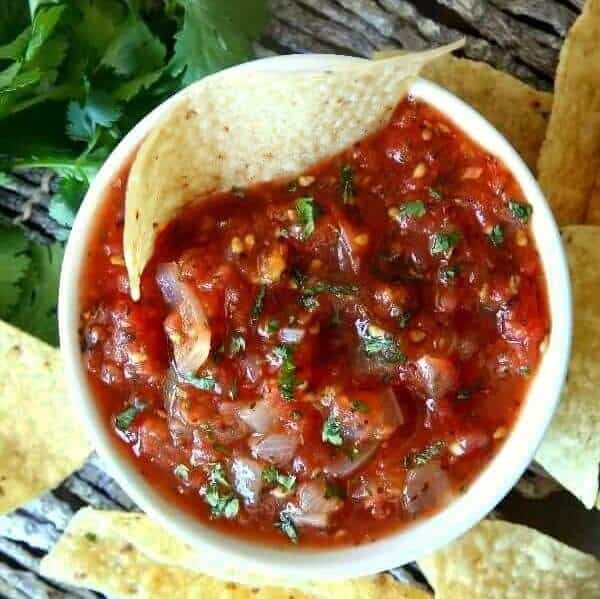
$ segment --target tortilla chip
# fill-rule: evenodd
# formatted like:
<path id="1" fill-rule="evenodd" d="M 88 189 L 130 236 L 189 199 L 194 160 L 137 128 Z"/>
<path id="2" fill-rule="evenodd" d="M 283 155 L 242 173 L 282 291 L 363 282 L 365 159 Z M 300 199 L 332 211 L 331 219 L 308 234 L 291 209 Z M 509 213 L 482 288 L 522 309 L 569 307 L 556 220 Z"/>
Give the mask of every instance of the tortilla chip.
<path id="1" fill-rule="evenodd" d="M 515 148 L 534 173 L 540 150 L 545 134 L 552 103 L 552 94 L 537 90 L 505 72 L 499 71 L 485 63 L 446 55 L 428 64 L 422 70 L 421 75 L 447 89 L 475 108 L 501 132 Z"/>
<path id="2" fill-rule="evenodd" d="M 559 482 L 582 501 L 589 510 L 593 507 L 598 495 L 598 480 L 600 457 L 600 241 L 600 227 L 581 225 L 564 227 L 562 231 L 570 266 L 573 295 L 574 329 L 572 352 L 567 380 L 560 404 L 535 459 Z"/>
<path id="3" fill-rule="evenodd" d="M 585 222 L 588 224 L 593 224 L 600 225 L 600 169 L 599 169 L 594 187 L 590 195 L 588 208 Z"/>
<path id="4" fill-rule="evenodd" d="M 317 162 L 338 152 L 385 125 L 423 64 L 463 45 L 459 42 L 439 49 L 375 62 L 365 61 L 326 70 L 282 73 L 249 71 L 217 74 L 206 78 L 193 85 L 141 145 L 132 166 L 127 185 L 124 236 L 124 255 L 129 277 L 132 298 L 140 299 L 139 277 L 152 253 L 156 236 L 186 204 L 214 192 L 297 174 Z"/>
<path id="5" fill-rule="evenodd" d="M 600 165 L 600 0 L 588 0 L 580 17 L 575 21 L 562 48 L 556 76 L 554 101 L 545 140 L 542 147 L 538 164 L 539 181 L 554 211 L 555 216 L 560 225 L 584 223 L 590 194 L 593 188 Z"/>
<path id="6" fill-rule="evenodd" d="M 431 596 L 422 590 L 396 581 L 388 575 L 330 583 L 305 583 L 298 589 L 282 588 L 283 581 L 276 581 L 261 577 L 225 572 L 218 578 L 202 573 L 207 560 L 187 546 L 180 542 L 143 514 L 108 511 L 98 511 L 86 507 L 75 516 L 57 545 L 41 563 L 41 573 L 48 577 L 122 597 L 151 598 L 174 596 L 182 599 L 195 597 L 229 599 L 252 597 L 267 599 L 309 599 L 426 599 Z M 229 582 L 222 579 L 228 574 Z"/>
<path id="7" fill-rule="evenodd" d="M 0 321 L 0 514 L 7 513 L 32 498 L 56 486 L 66 477 L 81 466 L 90 451 L 90 446 L 81 432 L 81 427 L 73 413 L 63 383 L 63 367 L 57 350 L 5 323 Z"/>
<path id="8" fill-rule="evenodd" d="M 543 598 L 574 597 L 589 598 L 600 596 L 600 562 L 593 557 L 565 545 L 531 528 L 497 520 L 484 520 L 455 542 L 418 562 L 428 581 L 434 587 L 436 599 L 475 599 L 536 597 Z"/>

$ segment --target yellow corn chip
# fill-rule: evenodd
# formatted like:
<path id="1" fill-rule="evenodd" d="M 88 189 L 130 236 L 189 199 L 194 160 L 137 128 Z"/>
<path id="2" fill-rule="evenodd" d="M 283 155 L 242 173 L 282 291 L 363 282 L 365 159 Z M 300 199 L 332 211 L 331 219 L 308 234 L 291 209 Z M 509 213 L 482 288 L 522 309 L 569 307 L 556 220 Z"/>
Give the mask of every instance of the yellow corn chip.
<path id="1" fill-rule="evenodd" d="M 145 515 L 122 512 L 101 511 L 85 508 L 75 516 L 58 544 L 41 563 L 41 571 L 43 575 L 71 584 L 83 586 L 124 598 L 155 599 L 162 597 L 217 599 L 242 599 L 256 597 L 264 599 L 321 599 L 427 599 L 431 595 L 419 589 L 396 581 L 389 575 L 384 575 L 331 583 L 303 583 L 299 589 L 296 581 L 287 585 L 283 580 L 272 580 L 224 570 L 221 579 L 203 573 L 207 560 L 184 544 L 178 541 Z M 223 580 L 225 576 L 231 577 L 229 581 Z"/>
<path id="2" fill-rule="evenodd" d="M 64 388 L 62 363 L 57 350 L 5 323 L 0 321 L 0 514 L 9 512 L 30 499 L 54 487 L 81 465 L 91 450 L 73 413 Z"/>
<path id="3" fill-rule="evenodd" d="M 124 234 L 124 255 L 129 275 L 132 298 L 139 299 L 139 277 L 152 253 L 156 237 L 185 204 L 214 192 L 297 174 L 311 165 L 342 150 L 385 124 L 424 63 L 462 46 L 462 41 L 443 48 L 376 62 L 365 61 L 326 70 L 282 73 L 264 72 L 221 73 L 206 78 L 191 86 L 183 96 L 142 144 L 134 160 L 127 185 Z"/>
<path id="4" fill-rule="evenodd" d="M 485 63 L 446 55 L 424 66 L 421 75 L 433 81 L 456 95 L 472 106 L 494 125 L 512 144 L 531 170 L 535 172 L 537 161 L 546 130 L 552 103 L 552 94 L 537 90 L 508 74 L 497 70 Z"/>
<path id="5" fill-rule="evenodd" d="M 600 170 L 599 168 L 595 184 L 589 198 L 589 203 L 585 222 L 588 224 L 600 225 Z"/>
<path id="6" fill-rule="evenodd" d="M 581 15 L 573 25 L 562 48 L 556 76 L 554 101 L 545 140 L 542 147 L 538 164 L 539 181 L 553 209 L 557 221 L 562 225 L 583 223 L 586 216 L 588 203 L 600 165 L 600 0 L 587 0 Z"/>
<path id="7" fill-rule="evenodd" d="M 502 521 L 484 520 L 455 542 L 419 561 L 420 566 L 429 582 L 434 587 L 436 599 L 479 599 L 538 598 L 585 599 L 600 596 L 600 562 L 593 557 L 565 545 L 531 528 Z"/>
<path id="8" fill-rule="evenodd" d="M 570 266 L 574 306 L 574 333 L 571 359 L 567 380 L 560 404 L 535 459 L 559 482 L 582 501 L 589 510 L 597 501 L 600 454 L 600 302 L 600 227 L 580 225 L 564 227 L 562 233 L 566 247 Z"/>

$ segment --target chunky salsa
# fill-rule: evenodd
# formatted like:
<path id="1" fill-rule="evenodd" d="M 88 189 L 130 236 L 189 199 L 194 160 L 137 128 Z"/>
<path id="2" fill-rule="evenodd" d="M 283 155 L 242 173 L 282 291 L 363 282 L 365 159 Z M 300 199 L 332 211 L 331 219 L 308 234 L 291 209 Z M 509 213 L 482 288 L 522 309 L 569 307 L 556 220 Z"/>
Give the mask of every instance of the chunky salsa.
<path id="1" fill-rule="evenodd" d="M 292 180 L 266 183 L 218 194 L 186 208 L 159 236 L 153 258 L 143 274 L 141 302 L 130 300 L 122 247 L 125 171 L 114 183 L 100 213 L 89 247 L 83 283 L 82 347 L 89 380 L 117 441 L 150 483 L 174 502 L 219 529 L 264 542 L 329 546 L 369 542 L 438 509 L 467 487 L 510 432 L 537 366 L 550 326 L 541 264 L 529 226 L 531 209 L 510 172 L 441 114 L 423 102 L 409 98 L 399 103 L 388 126 Z"/>

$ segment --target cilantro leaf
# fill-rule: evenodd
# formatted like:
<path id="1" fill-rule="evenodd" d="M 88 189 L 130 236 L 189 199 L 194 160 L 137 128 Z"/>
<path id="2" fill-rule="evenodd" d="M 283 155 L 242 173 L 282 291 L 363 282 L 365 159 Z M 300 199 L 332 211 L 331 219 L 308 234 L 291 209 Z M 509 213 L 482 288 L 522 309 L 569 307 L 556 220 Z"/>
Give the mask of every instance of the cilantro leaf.
<path id="1" fill-rule="evenodd" d="M 448 253 L 457 245 L 461 237 L 460 233 L 456 232 L 445 232 L 441 233 L 436 233 L 432 236 L 430 250 L 432 255 Z"/>
<path id="2" fill-rule="evenodd" d="M 277 467 L 271 464 L 265 467 L 262 472 L 262 480 L 266 483 L 272 485 L 277 485 L 287 492 L 291 491 L 295 485 L 296 481 L 296 477 L 293 475 L 285 475 L 280 473 Z"/>
<path id="3" fill-rule="evenodd" d="M 338 447 L 343 444 L 343 440 L 341 426 L 338 420 L 334 417 L 330 415 L 324 422 L 323 424 L 321 437 L 323 442 L 326 442 Z"/>
<path id="4" fill-rule="evenodd" d="M 380 356 L 385 361 L 392 364 L 397 363 L 405 363 L 406 357 L 400 349 L 398 343 L 394 337 L 382 329 L 374 325 L 361 321 L 356 326 L 358 335 L 361 341 L 363 351 L 369 356 Z"/>
<path id="5" fill-rule="evenodd" d="M 497 247 L 503 245 L 504 241 L 504 231 L 501 225 L 497 224 L 490 230 L 489 237 L 492 244 Z"/>
<path id="6" fill-rule="evenodd" d="M 182 75 L 182 84 L 186 85 L 220 69 L 249 60 L 253 56 L 252 43 L 258 36 L 268 17 L 268 3 L 264 0 L 249 2 L 245 0 L 235 0 L 224 3 L 220 0 L 179 0 L 179 4 L 184 8 L 183 26 L 176 36 L 174 55 L 170 65 L 174 76 Z"/>
<path id="7" fill-rule="evenodd" d="M 60 179 L 57 192 L 52 196 L 49 207 L 49 216 L 65 227 L 71 227 L 73 223 L 77 211 L 89 186 L 87 178 L 81 178 L 70 174 Z"/>
<path id="8" fill-rule="evenodd" d="M 282 510 L 280 513 L 279 522 L 277 525 L 281 530 L 293 543 L 297 543 L 299 539 L 299 535 L 290 513 L 288 511 Z"/>
<path id="9" fill-rule="evenodd" d="M 122 26 L 117 34 L 108 47 L 101 61 L 102 65 L 111 69 L 118 75 L 125 77 L 137 76 L 146 74 L 160 68 L 164 62 L 166 54 L 166 48 L 159 38 L 154 35 L 143 21 L 132 15 Z"/>
<path id="10" fill-rule="evenodd" d="M 67 112 L 68 123 L 67 126 L 67 133 L 72 139 L 89 143 L 93 141 L 98 131 L 98 127 L 109 127 L 115 124 L 122 114 L 121 109 L 117 103 L 105 92 L 91 92 L 84 105 L 74 101 L 69 104 Z"/>
<path id="11" fill-rule="evenodd" d="M 280 392 L 282 397 L 285 401 L 290 401 L 294 399 L 294 394 L 297 383 L 295 374 L 296 372 L 296 366 L 293 357 L 293 348 L 288 345 L 281 345 L 274 348 L 273 353 L 281 362 L 279 378 L 278 380 Z"/>
<path id="12" fill-rule="evenodd" d="M 67 7 L 66 5 L 57 5 L 55 6 L 45 6 L 41 7 L 36 11 L 32 25 L 31 34 L 25 55 L 25 60 L 29 61 L 39 52 L 44 45 L 45 41 L 52 35 Z"/>
<path id="13" fill-rule="evenodd" d="M 413 217 L 420 218 L 426 214 L 426 210 L 425 205 L 421 200 L 406 202 L 400 209 L 400 214 L 404 215 L 408 217 Z"/>
<path id="14" fill-rule="evenodd" d="M 208 373 L 201 375 L 187 375 L 185 380 L 191 385 L 196 388 L 205 391 L 211 392 L 215 391 L 217 383 L 212 373 Z"/>
<path id="15" fill-rule="evenodd" d="M 205 501 L 211 508 L 212 514 L 218 517 L 224 517 L 228 519 L 234 518 L 238 514 L 240 506 L 239 499 L 228 492 L 224 492 L 215 484 L 211 484 L 206 487 L 204 494 Z"/>
<path id="16" fill-rule="evenodd" d="M 30 242 L 30 248 L 31 264 L 22 283 L 22 293 L 20 297 L 18 306 L 9 319 L 12 324 L 52 345 L 58 345 L 58 327 L 56 310 L 58 297 L 58 286 L 60 271 L 64 250 L 61 244 L 46 245 Z"/>
<path id="17" fill-rule="evenodd" d="M 252 322 L 256 322 L 261 315 L 263 311 L 264 307 L 264 303 L 266 292 L 266 285 L 261 285 L 257 294 L 255 298 L 255 301 L 251 310 L 250 317 Z"/>
<path id="18" fill-rule="evenodd" d="M 407 454 L 404 458 L 403 463 L 404 467 L 408 469 L 413 469 L 425 465 L 440 453 L 445 446 L 444 441 L 436 441 L 426 446 L 421 450 Z"/>
<path id="19" fill-rule="evenodd" d="M 509 208 L 514 217 L 522 223 L 525 224 L 528 222 L 530 217 L 532 213 L 532 207 L 530 204 L 517 202 L 516 200 L 510 199 L 508 203 Z"/>
<path id="20" fill-rule="evenodd" d="M 119 430 L 124 431 L 128 430 L 138 414 L 144 411 L 147 407 L 145 403 L 141 401 L 135 401 L 133 403 L 118 414 L 115 418 L 115 425 Z"/>
<path id="21" fill-rule="evenodd" d="M 344 165 L 341 169 L 340 174 L 341 182 L 341 186 L 342 196 L 344 204 L 352 204 L 354 199 L 355 192 L 354 183 L 354 175 L 352 167 L 349 165 Z"/>
<path id="22" fill-rule="evenodd" d="M 27 274 L 30 266 L 31 260 L 28 254 L 29 243 L 21 230 L 14 226 L 0 225 L 0 319 L 8 319 L 21 294 L 20 284 Z"/>
<path id="23" fill-rule="evenodd" d="M 297 199 L 295 204 L 296 212 L 301 229 L 301 236 L 304 241 L 311 236 L 315 229 L 315 221 L 319 214 L 319 208 L 312 197 L 302 197 Z"/>

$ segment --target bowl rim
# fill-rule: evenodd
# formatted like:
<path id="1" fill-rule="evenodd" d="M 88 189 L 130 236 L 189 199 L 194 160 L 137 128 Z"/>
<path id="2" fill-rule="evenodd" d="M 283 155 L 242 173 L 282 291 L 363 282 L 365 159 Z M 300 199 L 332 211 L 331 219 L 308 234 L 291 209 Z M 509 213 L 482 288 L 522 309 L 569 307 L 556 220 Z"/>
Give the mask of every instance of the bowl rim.
<path id="1" fill-rule="evenodd" d="M 572 322 L 572 297 L 567 262 L 559 231 L 550 209 L 536 181 L 521 158 L 504 137 L 481 115 L 456 96 L 427 80 L 418 79 L 411 85 L 410 93 L 440 110 L 472 139 L 502 160 L 520 185 L 526 198 L 533 205 L 532 228 L 545 274 L 551 326 L 548 345 L 514 426 L 501 447 L 461 496 L 455 498 L 435 514 L 371 543 L 354 547 L 325 549 L 269 547 L 221 533 L 171 504 L 147 482 L 122 453 L 102 418 L 87 382 L 79 345 L 79 280 L 91 226 L 108 186 L 142 140 L 168 109 L 190 90 L 189 86 L 161 104 L 145 117 L 124 137 L 104 163 L 83 200 L 67 244 L 61 273 L 59 296 L 59 330 L 68 394 L 94 446 L 110 473 L 139 507 L 173 534 L 200 552 L 206 560 L 203 569 L 209 573 L 236 576 L 235 572 L 252 573 L 290 580 L 330 580 L 374 574 L 415 560 L 455 539 L 489 513 L 514 485 L 532 460 L 555 410 L 566 374 L 570 353 Z M 305 54 L 268 57 L 233 67 L 227 71 L 261 70 L 282 71 L 330 68 L 362 59 L 338 55 Z"/>

